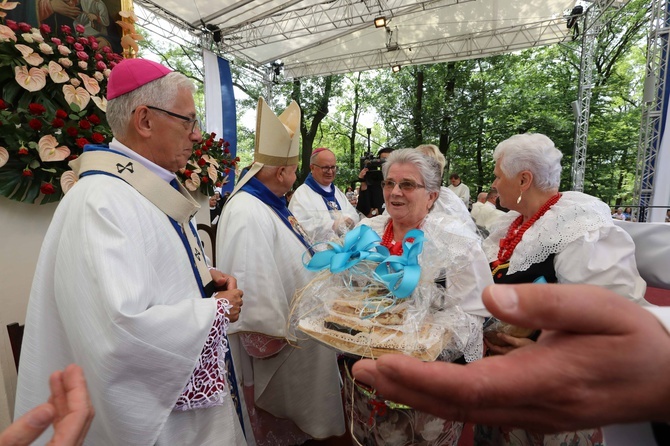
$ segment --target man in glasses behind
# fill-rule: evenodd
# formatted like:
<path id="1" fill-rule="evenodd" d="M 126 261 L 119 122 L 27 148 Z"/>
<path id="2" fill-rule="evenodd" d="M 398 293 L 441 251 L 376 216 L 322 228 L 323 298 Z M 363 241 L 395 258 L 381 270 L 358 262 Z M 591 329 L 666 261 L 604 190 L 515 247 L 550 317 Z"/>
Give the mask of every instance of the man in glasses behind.
<path id="1" fill-rule="evenodd" d="M 336 157 L 333 152 L 326 148 L 316 148 L 310 158 L 310 173 L 303 184 L 295 192 L 289 204 L 289 209 L 298 220 L 313 243 L 335 239 L 342 235 L 360 221 L 356 209 L 352 206 L 344 193 L 333 184 L 337 171 Z"/>

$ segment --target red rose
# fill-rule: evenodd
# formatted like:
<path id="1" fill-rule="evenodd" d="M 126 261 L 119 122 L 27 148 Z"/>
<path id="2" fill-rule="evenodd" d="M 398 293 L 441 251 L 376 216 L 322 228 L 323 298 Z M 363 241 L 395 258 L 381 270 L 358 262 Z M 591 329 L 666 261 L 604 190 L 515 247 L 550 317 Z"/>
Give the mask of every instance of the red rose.
<path id="1" fill-rule="evenodd" d="M 24 33 L 28 33 L 31 32 L 32 28 L 32 26 L 31 25 L 24 22 L 22 22 L 18 24 L 18 26 L 19 30 Z"/>
<path id="2" fill-rule="evenodd" d="M 75 26 L 75 28 L 76 32 L 80 33 L 84 33 L 85 31 L 85 29 L 83 25 L 79 24 Z"/>
<path id="3" fill-rule="evenodd" d="M 76 40 L 81 44 L 87 46 L 91 45 L 90 44 L 89 39 L 88 39 L 84 37 L 80 37 Z"/>
<path id="4" fill-rule="evenodd" d="M 65 41 L 69 44 L 71 45 L 75 43 L 75 38 L 72 36 L 68 35 L 65 37 Z"/>
<path id="5" fill-rule="evenodd" d="M 8 108 L 8 105 L 4 100 L 0 99 L 0 110 L 4 110 L 4 109 Z"/>
<path id="6" fill-rule="evenodd" d="M 195 156 L 200 157 L 202 156 L 202 151 L 200 150 L 195 150 L 194 153 Z"/>
<path id="7" fill-rule="evenodd" d="M 96 61 L 100 61 L 104 58 L 102 54 L 98 53 L 97 52 L 94 56 L 94 58 Z"/>
<path id="8" fill-rule="evenodd" d="M 112 62 L 109 63 L 109 68 L 112 69 L 117 65 L 117 63 L 112 61 Z"/>
<path id="9" fill-rule="evenodd" d="M 30 103 L 28 107 L 29 111 L 31 114 L 39 116 L 46 112 L 46 108 L 42 105 L 37 103 Z"/>
<path id="10" fill-rule="evenodd" d="M 190 178 L 193 172 L 187 169 L 183 173 L 186 178 Z"/>
<path id="11" fill-rule="evenodd" d="M 20 148 L 18 152 L 18 155 L 28 155 L 28 150 L 25 146 L 23 146 L 21 147 Z"/>
<path id="12" fill-rule="evenodd" d="M 41 32 L 45 34 L 49 34 L 51 33 L 51 29 L 49 25 L 45 24 L 41 24 L 39 28 Z"/>
<path id="13" fill-rule="evenodd" d="M 107 46 L 103 47 L 102 51 L 105 53 L 111 53 L 112 51 L 111 47 Z"/>
<path id="14" fill-rule="evenodd" d="M 207 139 L 209 140 L 205 141 L 205 145 L 208 149 L 209 148 L 212 146 L 213 142 L 211 139 Z"/>
<path id="15" fill-rule="evenodd" d="M 51 38 L 51 42 L 55 44 L 56 45 L 61 45 L 62 43 L 62 42 L 59 38 L 53 37 Z"/>
<path id="16" fill-rule="evenodd" d="M 58 109 L 56 112 L 56 117 L 62 119 L 64 119 L 68 117 L 68 113 L 65 111 L 61 109 Z"/>
<path id="17" fill-rule="evenodd" d="M 231 151 L 227 148 L 225 148 L 224 151 L 225 154 L 229 154 L 230 152 Z"/>
<path id="18" fill-rule="evenodd" d="M 62 128 L 65 124 L 65 123 L 62 119 L 58 118 L 54 118 L 51 124 L 54 128 Z"/>
<path id="19" fill-rule="evenodd" d="M 101 134 L 96 132 L 91 135 L 91 140 L 92 138 L 93 142 L 100 144 L 101 143 L 105 140 L 105 137 Z"/>
<path id="20" fill-rule="evenodd" d="M 103 62 L 102 61 L 98 61 L 97 63 L 96 61 L 96 69 L 100 71 L 103 71 L 107 69 L 107 65 Z"/>
<path id="21" fill-rule="evenodd" d="M 203 166 L 207 163 L 206 162 L 204 159 L 200 158 L 197 163 L 198 165 L 202 167 Z"/>
<path id="22" fill-rule="evenodd" d="M 231 144 L 227 141 L 226 140 L 223 144 L 227 149 L 230 145 Z"/>
<path id="23" fill-rule="evenodd" d="M 40 188 L 40 192 L 46 195 L 54 194 L 55 193 L 55 189 L 53 185 L 50 183 L 44 183 Z"/>
<path id="24" fill-rule="evenodd" d="M 226 175 L 229 174 L 230 170 L 229 168 L 225 168 L 224 171 Z"/>
<path id="25" fill-rule="evenodd" d="M 239 156 L 238 158 L 237 156 L 234 160 L 235 162 L 239 162 L 240 160 Z"/>
<path id="26" fill-rule="evenodd" d="M 33 176 L 33 172 L 29 169 L 27 168 L 22 171 L 22 176 L 25 177 L 31 177 Z"/>
<path id="27" fill-rule="evenodd" d="M 101 120 L 100 119 L 97 115 L 92 114 L 87 118 L 92 124 L 96 125 L 100 124 Z"/>
<path id="28" fill-rule="evenodd" d="M 90 142 L 85 138 L 77 138 L 75 142 L 80 149 L 83 149 L 85 145 L 89 144 Z"/>
<path id="29" fill-rule="evenodd" d="M 73 47 L 74 47 L 75 51 L 84 51 L 84 48 L 82 44 L 78 42 L 79 43 L 75 43 Z"/>
<path id="30" fill-rule="evenodd" d="M 31 119 L 28 123 L 31 128 L 36 131 L 39 131 L 42 127 L 42 122 L 38 119 Z"/>
<path id="31" fill-rule="evenodd" d="M 73 137 L 77 136 L 78 132 L 79 131 L 75 128 L 73 127 L 69 127 L 66 129 L 66 133 L 70 136 Z"/>
<path id="32" fill-rule="evenodd" d="M 70 155 L 67 159 L 69 161 L 70 161 L 74 160 L 78 158 L 78 155 L 74 154 Z"/>
<path id="33" fill-rule="evenodd" d="M 205 176 L 201 177 L 201 182 L 204 183 L 208 183 L 210 181 L 209 177 Z"/>
<path id="34" fill-rule="evenodd" d="M 11 29 L 16 32 L 19 29 L 16 21 L 7 19 L 5 22 L 5 25 Z"/>
<path id="35" fill-rule="evenodd" d="M 96 50 L 98 50 L 99 46 L 98 42 L 96 41 L 94 41 L 90 43 L 90 45 L 91 49 Z"/>
<path id="36" fill-rule="evenodd" d="M 71 30 L 72 31 L 70 27 L 66 25 L 63 25 L 59 28 L 61 29 L 61 33 L 68 35 L 71 34 Z"/>
<path id="37" fill-rule="evenodd" d="M 90 129 L 91 125 L 91 124 L 88 120 L 84 119 L 82 119 L 78 124 L 80 128 L 85 130 Z"/>
<path id="38" fill-rule="evenodd" d="M 79 60 L 86 61 L 89 59 L 89 55 L 86 52 L 82 51 L 77 51 L 76 54 Z"/>
<path id="39" fill-rule="evenodd" d="M 221 181 L 217 181 L 215 184 L 216 187 L 220 187 L 222 186 L 222 182 Z"/>

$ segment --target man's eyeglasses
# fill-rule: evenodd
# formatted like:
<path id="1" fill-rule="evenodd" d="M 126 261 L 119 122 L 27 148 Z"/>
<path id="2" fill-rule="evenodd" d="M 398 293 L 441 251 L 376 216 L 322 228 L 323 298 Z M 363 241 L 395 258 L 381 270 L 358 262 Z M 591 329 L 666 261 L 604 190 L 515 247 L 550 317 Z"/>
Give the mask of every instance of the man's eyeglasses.
<path id="1" fill-rule="evenodd" d="M 404 180 L 397 182 L 390 180 L 385 180 L 381 182 L 383 188 L 390 191 L 394 189 L 396 185 L 403 191 L 407 192 L 411 192 L 417 188 L 424 188 L 425 186 L 416 182 L 412 180 Z"/>
<path id="2" fill-rule="evenodd" d="M 331 172 L 336 173 L 338 168 L 337 166 L 320 166 L 315 164 L 311 164 L 321 169 L 324 174 L 328 172 L 329 171 L 333 171 Z"/>
<path id="3" fill-rule="evenodd" d="M 191 124 L 191 128 L 190 133 L 196 133 L 201 131 L 201 127 L 200 122 L 198 118 L 192 118 L 175 113 L 158 107 L 147 105 L 146 107 L 150 109 L 160 111 L 168 115 L 182 120 L 189 124 Z"/>

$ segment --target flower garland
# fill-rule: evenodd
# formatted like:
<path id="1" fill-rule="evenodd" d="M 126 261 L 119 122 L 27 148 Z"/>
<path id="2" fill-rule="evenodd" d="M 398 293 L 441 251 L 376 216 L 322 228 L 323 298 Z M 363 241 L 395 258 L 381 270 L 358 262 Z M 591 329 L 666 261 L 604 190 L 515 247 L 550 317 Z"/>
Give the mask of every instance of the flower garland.
<path id="1" fill-rule="evenodd" d="M 106 120 L 106 93 L 107 79 L 111 70 L 123 58 L 108 47 L 101 48 L 94 36 L 83 36 L 84 27 L 79 25 L 74 28 L 62 26 L 57 37 L 47 24 L 43 24 L 37 29 L 28 24 L 7 20 L 0 27 L 0 194 L 14 200 L 42 204 L 57 201 L 63 196 L 62 174 L 70 170 L 67 163 L 80 155 L 85 144 L 111 141 L 111 132 Z"/>
<path id="2" fill-rule="evenodd" d="M 214 187 L 219 187 L 229 182 L 230 172 L 234 172 L 239 161 L 239 157 L 233 158 L 229 148 L 230 144 L 221 138 L 215 141 L 216 133 L 203 133 L 202 141 L 198 143 L 194 144 L 192 154 L 187 163 L 186 167 L 177 172 L 178 177 L 189 191 L 194 191 L 198 190 L 208 196 L 214 196 Z"/>

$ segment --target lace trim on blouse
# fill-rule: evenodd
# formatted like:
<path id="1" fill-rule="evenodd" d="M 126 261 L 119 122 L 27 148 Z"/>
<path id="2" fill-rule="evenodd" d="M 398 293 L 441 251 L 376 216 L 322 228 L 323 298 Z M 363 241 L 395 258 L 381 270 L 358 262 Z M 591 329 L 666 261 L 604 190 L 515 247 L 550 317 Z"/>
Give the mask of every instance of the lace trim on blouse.
<path id="1" fill-rule="evenodd" d="M 208 408 L 222 405 L 227 393 L 226 378 L 225 355 L 228 350 L 228 344 L 226 334 L 229 323 L 228 314 L 232 307 L 226 299 L 217 299 L 216 316 L 194 370 L 173 409 L 181 411 Z"/>
<path id="2" fill-rule="evenodd" d="M 560 253 L 571 243 L 583 237 L 589 232 L 613 225 L 609 207 L 604 203 L 596 198 L 586 194 L 568 191 L 562 193 L 562 198 L 548 210 L 546 214 L 536 221 L 525 233 L 511 256 L 508 274 L 526 270 L 535 264 L 543 262 L 552 254 Z M 483 248 L 489 262 L 496 261 L 499 248 L 499 241 L 504 237 L 511 223 L 519 216 L 519 212 L 511 211 L 507 215 L 501 216 L 493 227 L 489 236 L 483 243 Z"/>

